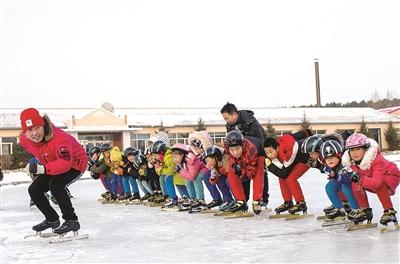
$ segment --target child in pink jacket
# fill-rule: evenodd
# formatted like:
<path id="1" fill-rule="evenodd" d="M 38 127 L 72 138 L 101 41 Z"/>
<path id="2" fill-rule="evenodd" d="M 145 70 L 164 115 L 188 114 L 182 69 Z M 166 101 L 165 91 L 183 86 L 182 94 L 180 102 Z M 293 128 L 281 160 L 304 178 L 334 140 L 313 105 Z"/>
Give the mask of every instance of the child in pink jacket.
<path id="1" fill-rule="evenodd" d="M 387 225 L 390 221 L 397 225 L 396 211 L 393 209 L 393 205 L 390 196 L 395 194 L 395 190 L 399 184 L 400 180 L 400 171 L 394 163 L 386 160 L 380 152 L 378 145 L 376 141 L 362 134 L 354 133 L 346 140 L 346 147 L 348 150 L 343 154 L 342 164 L 346 167 L 348 171 L 352 171 L 353 191 L 359 204 L 362 209 L 356 210 L 349 214 L 349 219 L 359 223 L 366 219 L 370 222 L 372 218 L 372 212 L 365 191 L 376 193 L 383 207 L 384 211 L 380 221 L 381 225 Z"/>

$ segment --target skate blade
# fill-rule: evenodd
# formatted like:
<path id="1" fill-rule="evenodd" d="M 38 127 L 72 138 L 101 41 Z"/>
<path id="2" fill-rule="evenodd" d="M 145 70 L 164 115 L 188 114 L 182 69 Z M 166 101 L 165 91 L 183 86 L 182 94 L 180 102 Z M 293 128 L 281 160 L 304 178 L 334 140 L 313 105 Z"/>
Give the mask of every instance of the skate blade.
<path id="1" fill-rule="evenodd" d="M 221 211 L 223 212 L 218 212 L 213 215 L 215 216 L 226 216 L 232 214 L 231 212 L 227 211 Z"/>
<path id="2" fill-rule="evenodd" d="M 287 213 L 285 214 L 279 214 L 271 215 L 270 214 L 269 219 L 277 219 L 286 218 L 292 215 Z"/>
<path id="3" fill-rule="evenodd" d="M 320 215 L 319 217 L 318 215 L 316 219 L 319 220 L 323 220 L 330 219 L 324 215 Z"/>
<path id="4" fill-rule="evenodd" d="M 369 223 L 365 224 L 351 224 L 347 229 L 347 231 L 353 231 L 366 229 L 371 228 L 377 227 L 379 225 L 376 223 Z"/>
<path id="5" fill-rule="evenodd" d="M 76 234 L 72 235 L 67 235 L 69 236 L 63 235 L 59 235 L 58 237 L 52 238 L 49 242 L 49 244 L 53 244 L 62 243 L 70 241 L 80 240 L 84 239 L 88 239 L 89 237 L 89 235 L 87 234 L 81 234 L 75 235 Z"/>
<path id="6" fill-rule="evenodd" d="M 351 221 L 349 220 L 336 220 L 338 221 L 324 222 L 322 225 L 322 227 L 325 227 L 339 225 L 347 225 L 351 223 Z"/>
<path id="7" fill-rule="evenodd" d="M 226 216 L 225 215 L 224 219 L 230 219 L 239 218 L 254 217 L 254 214 L 249 212 L 236 212 Z"/>
<path id="8" fill-rule="evenodd" d="M 54 233 L 41 233 L 39 234 L 33 234 L 25 235 L 24 238 L 25 239 L 36 237 L 46 238 L 51 237 L 58 236 L 58 234 Z"/>
<path id="9" fill-rule="evenodd" d="M 386 226 L 382 228 L 381 228 L 380 232 L 381 230 L 381 233 L 391 232 L 396 231 L 400 231 L 400 225 L 398 224 L 395 225 L 390 227 Z"/>
<path id="10" fill-rule="evenodd" d="M 328 218 L 324 219 L 324 222 L 327 223 L 333 222 L 336 221 L 346 220 L 346 218 L 344 217 L 337 217 L 332 219 Z"/>
<path id="11" fill-rule="evenodd" d="M 301 219 L 304 219 L 310 217 L 314 217 L 314 215 L 312 214 L 294 214 L 290 215 L 291 216 L 285 218 L 286 221 Z"/>

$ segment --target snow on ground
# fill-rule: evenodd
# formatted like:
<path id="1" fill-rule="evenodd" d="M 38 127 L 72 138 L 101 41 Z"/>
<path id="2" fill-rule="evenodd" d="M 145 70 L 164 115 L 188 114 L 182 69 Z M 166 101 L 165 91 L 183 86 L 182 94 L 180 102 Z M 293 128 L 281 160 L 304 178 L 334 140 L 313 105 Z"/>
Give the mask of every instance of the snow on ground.
<path id="1" fill-rule="evenodd" d="M 306 263 L 347 262 L 370 263 L 400 263 L 399 232 L 381 234 L 378 228 L 352 232 L 347 232 L 341 226 L 322 228 L 321 222 L 311 218 L 302 220 L 288 221 L 280 219 L 271 220 L 267 218 L 272 212 L 263 212 L 261 218 L 249 218 L 225 220 L 208 214 L 190 215 L 184 212 L 162 212 L 157 208 L 146 207 L 141 205 L 102 205 L 97 202 L 99 193 L 103 191 L 99 181 L 85 180 L 74 183 L 70 188 L 75 198 L 73 202 L 82 227 L 81 232 L 90 234 L 89 239 L 58 244 L 48 244 L 48 239 L 44 238 L 23 239 L 25 235 L 32 233 L 31 226 L 43 220 L 41 213 L 35 208 L 29 209 L 29 198 L 27 192 L 28 184 L 4 185 L 0 187 L 1 201 L 0 216 L 1 224 L 1 263 L 29 262 L 34 263 L 120 263 L 147 262 L 179 263 L 200 262 L 281 262 L 286 263 L 301 262 Z M 327 178 L 314 170 L 310 171 L 300 179 L 309 209 L 310 214 L 320 215 L 322 210 L 329 202 L 324 190 Z M 277 207 L 282 201 L 276 177 L 270 177 L 270 207 Z M 369 194 L 370 202 L 375 214 L 373 222 L 378 222 L 383 210 L 375 194 Z M 10 176 L 16 181 L 24 181 L 23 172 L 6 171 L 4 182 L 10 182 Z M 395 209 L 399 211 L 399 190 L 392 198 Z M 389 160 L 400 160 L 400 155 L 390 155 Z"/>

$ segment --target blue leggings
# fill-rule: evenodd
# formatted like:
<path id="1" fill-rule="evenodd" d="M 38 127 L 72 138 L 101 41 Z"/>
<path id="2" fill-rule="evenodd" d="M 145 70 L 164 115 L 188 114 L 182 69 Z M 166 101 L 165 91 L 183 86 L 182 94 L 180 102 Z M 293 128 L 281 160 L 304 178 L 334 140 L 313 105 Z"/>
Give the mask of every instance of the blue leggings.
<path id="1" fill-rule="evenodd" d="M 106 188 L 106 190 L 112 192 L 112 177 L 106 177 L 108 176 L 104 177 L 104 181 Z"/>
<path id="2" fill-rule="evenodd" d="M 189 194 L 189 198 L 191 199 L 195 199 L 196 197 L 196 192 L 194 184 L 194 182 L 189 180 L 186 180 L 185 183 L 186 188 Z"/>
<path id="3" fill-rule="evenodd" d="M 203 179 L 206 186 L 210 193 L 213 200 L 222 200 L 226 202 L 232 201 L 233 199 L 230 189 L 230 188 L 227 182 L 227 178 L 226 176 L 222 176 L 219 181 L 216 185 L 211 184 L 209 180 L 211 175 L 211 171 L 210 170 L 204 175 Z M 221 199 L 221 195 L 220 192 L 222 193 L 223 199 Z"/>
<path id="4" fill-rule="evenodd" d="M 164 195 L 168 195 L 168 193 L 165 186 L 166 185 L 165 178 L 167 176 L 163 175 L 160 175 L 159 177 L 159 181 L 162 194 Z"/>
<path id="5" fill-rule="evenodd" d="M 165 177 L 165 189 L 166 191 L 168 196 L 172 199 L 177 199 L 176 191 L 175 190 L 175 186 L 173 183 L 173 177 L 172 175 L 168 175 L 166 176 Z M 177 189 L 181 196 L 185 195 L 185 196 L 189 197 L 189 194 L 187 190 L 185 185 L 176 185 Z"/>
<path id="6" fill-rule="evenodd" d="M 326 192 L 329 198 L 332 203 L 333 207 L 338 208 L 342 208 L 343 204 L 338 194 L 339 191 L 342 191 L 344 195 L 345 195 L 349 202 L 351 209 L 355 209 L 359 208 L 359 206 L 355 197 L 352 190 L 351 185 L 344 184 L 340 184 L 335 180 L 331 180 L 325 185 Z"/>
<path id="7" fill-rule="evenodd" d="M 138 193 L 139 191 L 138 186 L 136 180 L 131 176 L 122 176 L 122 182 L 123 188 L 125 193 Z"/>

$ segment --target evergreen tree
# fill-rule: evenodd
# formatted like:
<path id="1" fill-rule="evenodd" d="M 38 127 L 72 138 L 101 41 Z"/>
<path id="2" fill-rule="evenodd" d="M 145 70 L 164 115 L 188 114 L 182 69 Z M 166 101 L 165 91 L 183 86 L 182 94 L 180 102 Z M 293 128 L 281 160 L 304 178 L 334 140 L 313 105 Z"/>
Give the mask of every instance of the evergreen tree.
<path id="1" fill-rule="evenodd" d="M 390 121 L 388 125 L 388 128 L 386 132 L 384 133 L 386 141 L 387 141 L 389 146 L 389 150 L 393 151 L 394 150 L 400 150 L 400 137 L 398 133 L 394 127 L 392 121 Z"/>
<path id="2" fill-rule="evenodd" d="M 270 119 L 267 125 L 266 124 L 266 129 L 265 131 L 267 135 L 267 137 L 269 137 L 276 138 L 275 129 L 271 123 Z"/>
<path id="3" fill-rule="evenodd" d="M 31 155 L 23 149 L 21 145 L 19 144 L 13 144 L 13 151 L 11 169 L 15 169 L 24 168 L 29 161 L 31 157 Z"/>
<path id="4" fill-rule="evenodd" d="M 367 137 L 371 137 L 370 132 L 369 134 L 368 128 L 365 121 L 364 117 L 363 116 L 359 131 L 357 132 L 360 133 L 361 133 L 367 136 Z"/>
<path id="5" fill-rule="evenodd" d="M 311 129 L 311 124 L 308 120 L 305 113 L 303 115 L 303 119 L 301 124 L 300 129 L 301 130 L 303 131 L 307 129 L 311 130 L 312 128 Z"/>
<path id="6" fill-rule="evenodd" d="M 205 125 L 205 124 L 201 117 L 200 117 L 198 121 L 196 128 L 195 126 L 194 129 L 196 131 L 204 131 L 208 128 Z"/>
<path id="7" fill-rule="evenodd" d="M 163 122 L 161 119 L 160 127 L 157 129 L 160 131 L 155 131 L 155 133 L 159 132 L 163 132 L 168 133 L 169 129 L 168 131 L 164 125 L 163 126 Z"/>

